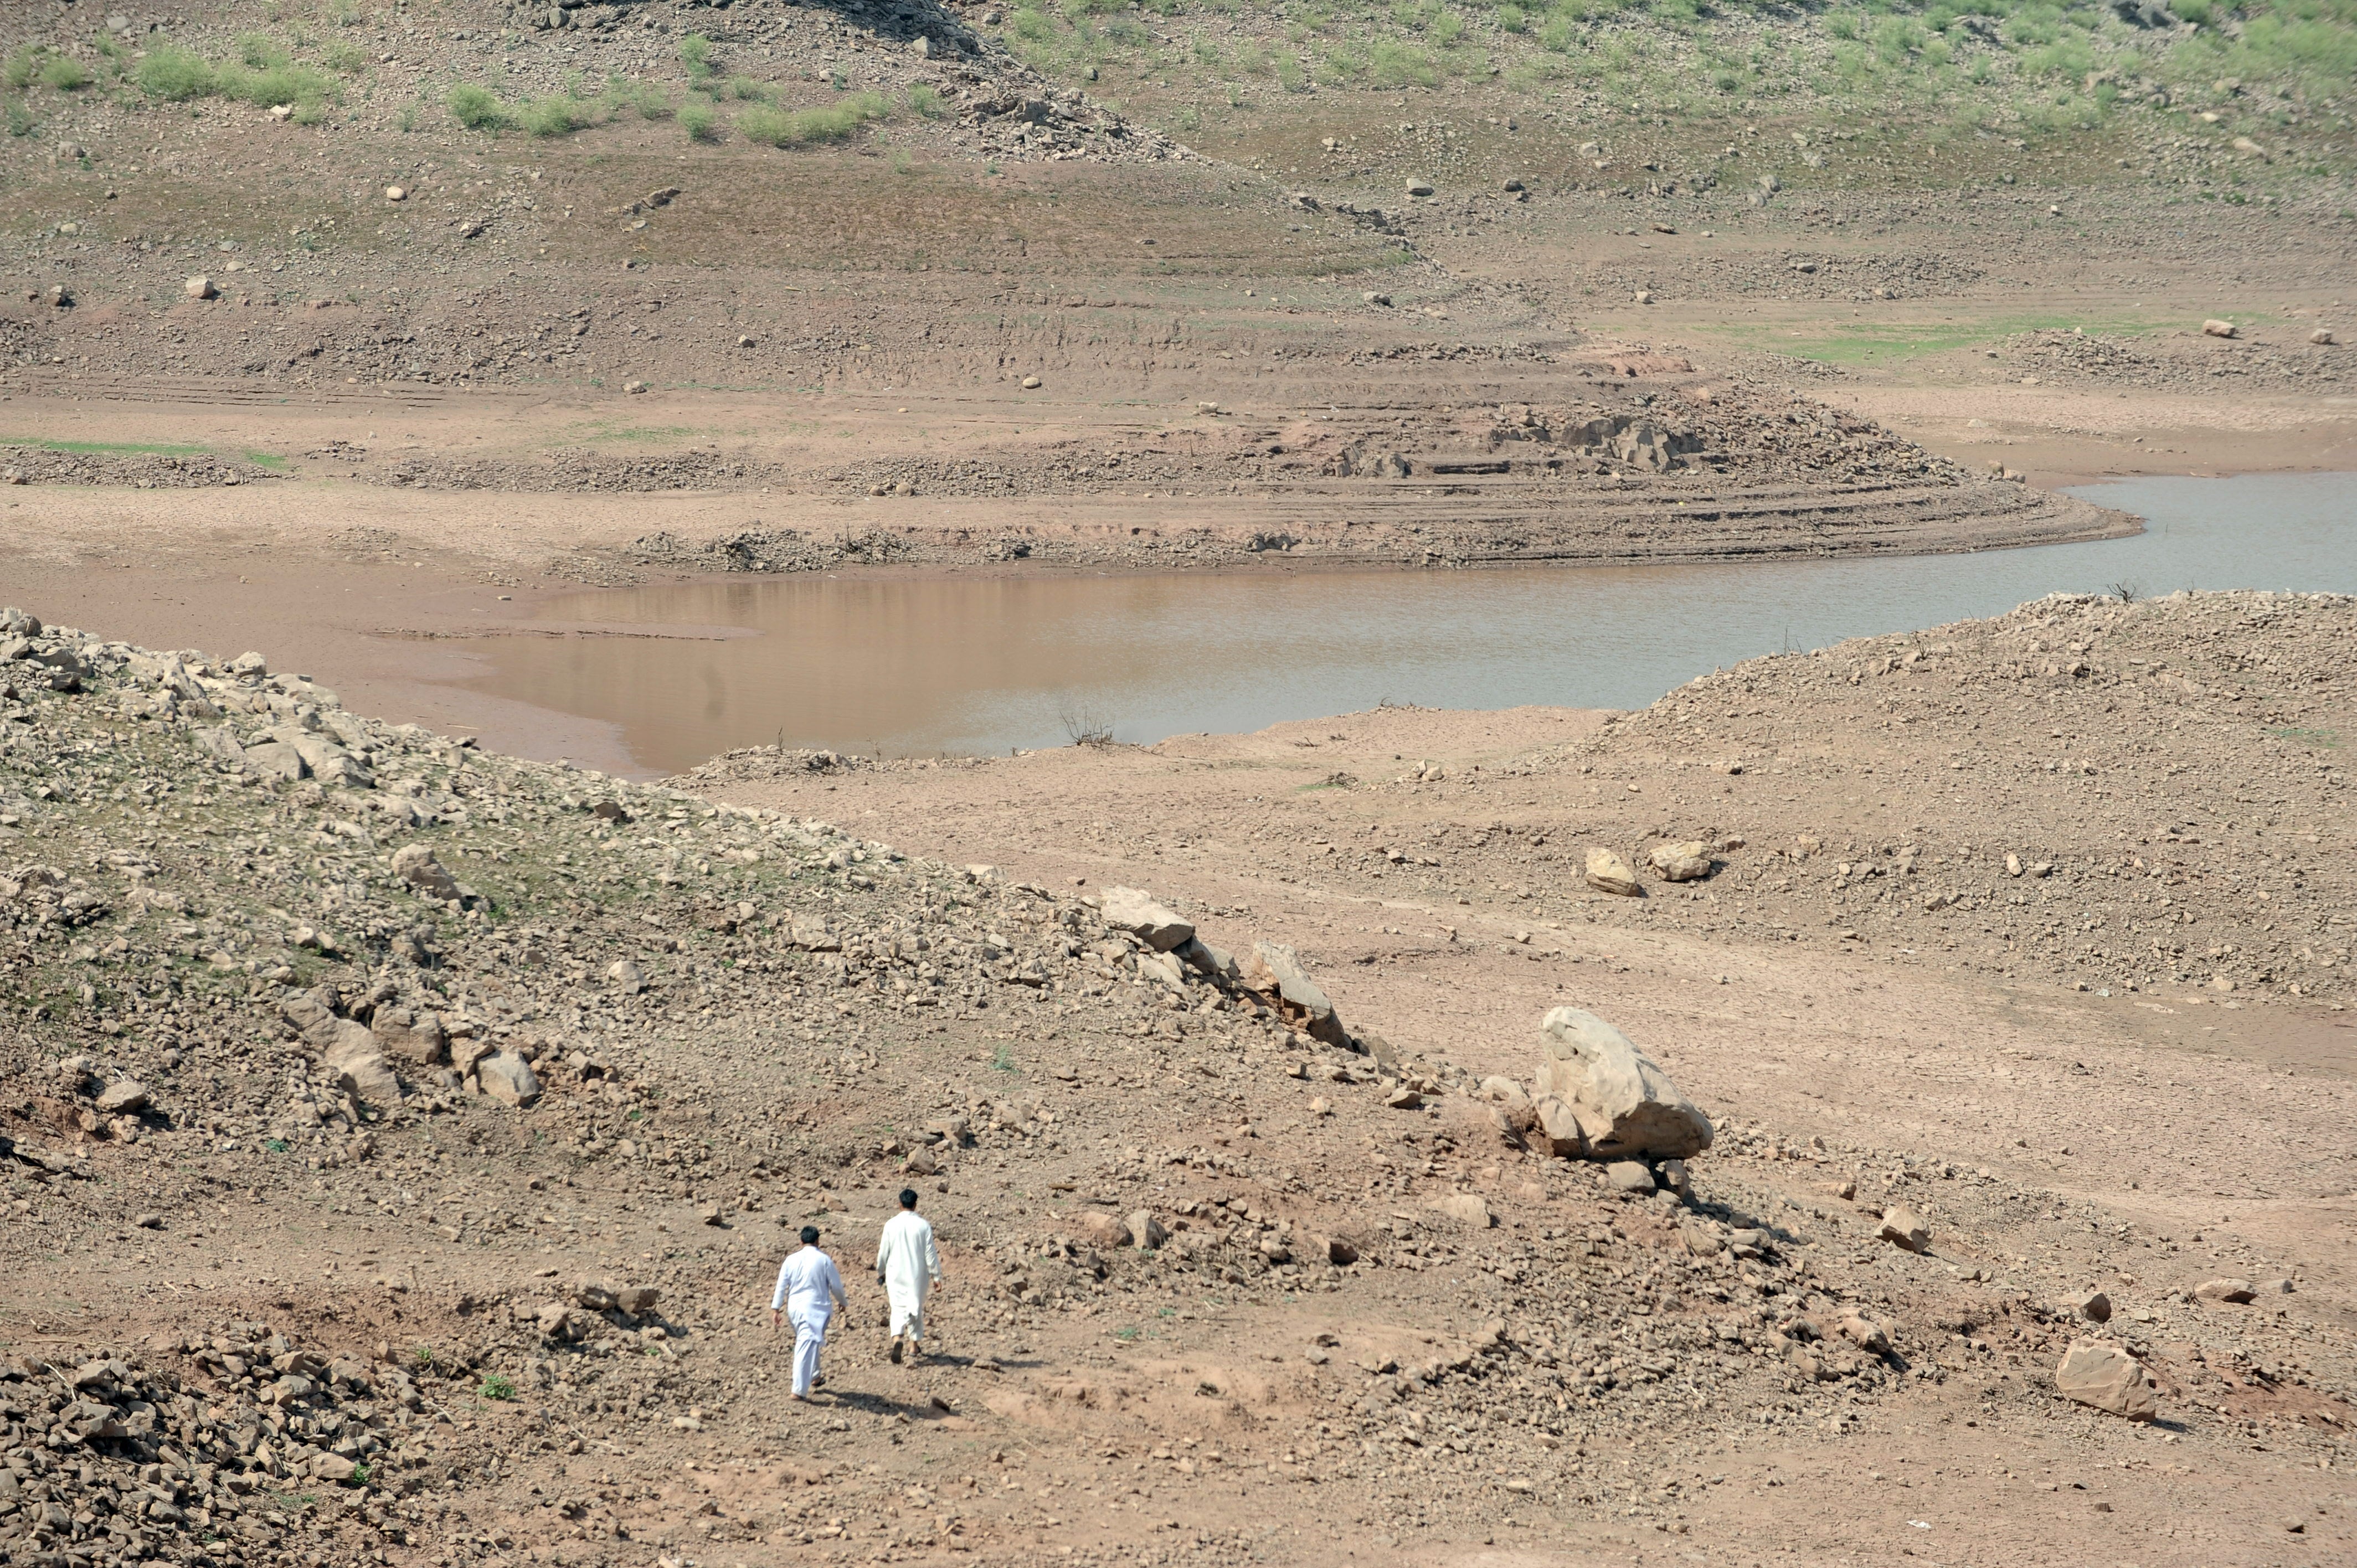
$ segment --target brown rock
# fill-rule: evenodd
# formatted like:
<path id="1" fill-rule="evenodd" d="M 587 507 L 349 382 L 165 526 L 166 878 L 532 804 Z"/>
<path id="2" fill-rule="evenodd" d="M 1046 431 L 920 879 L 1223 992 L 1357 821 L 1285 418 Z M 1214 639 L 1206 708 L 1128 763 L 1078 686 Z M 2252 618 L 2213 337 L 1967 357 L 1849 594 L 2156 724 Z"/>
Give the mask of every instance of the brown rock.
<path id="1" fill-rule="evenodd" d="M 2242 1305 L 2253 1302 L 2256 1293 L 2249 1281 L 2238 1278 L 2221 1278 L 2206 1282 L 2196 1287 L 2194 1294 L 2197 1300 L 2209 1305 Z"/>
<path id="2" fill-rule="evenodd" d="M 1094 1210 L 1082 1210 L 1073 1217 L 1074 1229 L 1083 1240 L 1099 1248 L 1109 1250 L 1125 1248 L 1132 1244 L 1132 1232 L 1127 1223 L 1118 1216 Z"/>
<path id="3" fill-rule="evenodd" d="M 1931 1234 L 1925 1222 L 1910 1208 L 1902 1205 L 1890 1208 L 1883 1215 L 1878 1233 L 1881 1238 L 1909 1251 L 1921 1253 L 1928 1249 Z"/>
<path id="4" fill-rule="evenodd" d="M 2100 1290 L 2090 1290 L 2073 1298 L 2071 1305 L 2072 1315 L 2091 1323 L 2105 1323 L 2113 1315 L 2113 1304 L 2107 1294 Z"/>
<path id="5" fill-rule="evenodd" d="M 2058 1391 L 2078 1402 L 2132 1421 L 2151 1422 L 2158 1417 L 2157 1391 L 2149 1373 L 2136 1359 L 2117 1345 L 2080 1339 L 2071 1345 L 2055 1374 Z"/>
<path id="6" fill-rule="evenodd" d="M 1149 1209 L 1142 1208 L 1132 1213 L 1127 1219 L 1127 1229 L 1132 1244 L 1144 1251 L 1158 1250 L 1168 1239 L 1168 1231 Z"/>
<path id="7" fill-rule="evenodd" d="M 420 1013 L 403 1007 L 381 1005 L 371 1014 L 371 1029 L 380 1049 L 388 1057 L 420 1066 L 438 1066 L 445 1060 L 447 1042 L 440 1015 L 431 1012 Z"/>
<path id="8" fill-rule="evenodd" d="M 1436 1211 L 1476 1229 L 1486 1230 L 1494 1226 L 1496 1220 L 1485 1199 L 1478 1194 L 1458 1194 L 1437 1199 L 1432 1206 Z"/>

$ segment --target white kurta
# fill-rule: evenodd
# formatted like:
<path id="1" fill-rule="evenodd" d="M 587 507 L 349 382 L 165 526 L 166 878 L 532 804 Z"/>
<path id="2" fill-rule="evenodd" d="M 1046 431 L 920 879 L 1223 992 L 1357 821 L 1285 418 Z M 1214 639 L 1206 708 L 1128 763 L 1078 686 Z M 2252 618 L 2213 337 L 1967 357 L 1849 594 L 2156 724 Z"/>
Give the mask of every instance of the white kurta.
<path id="1" fill-rule="evenodd" d="M 833 1314 L 846 1302 L 841 1276 L 833 1260 L 816 1246 L 805 1246 L 789 1256 L 781 1266 L 773 1295 L 772 1310 L 784 1310 L 796 1333 L 792 1389 L 797 1398 L 809 1397 L 820 1371 L 820 1355 Z"/>
<path id="2" fill-rule="evenodd" d="M 891 1334 L 915 1341 L 921 1338 L 924 1305 L 931 1288 L 940 1278 L 940 1262 L 931 1225 L 914 1211 L 903 1210 L 886 1224 L 881 1233 L 877 1265 L 886 1283 L 891 1311 Z"/>

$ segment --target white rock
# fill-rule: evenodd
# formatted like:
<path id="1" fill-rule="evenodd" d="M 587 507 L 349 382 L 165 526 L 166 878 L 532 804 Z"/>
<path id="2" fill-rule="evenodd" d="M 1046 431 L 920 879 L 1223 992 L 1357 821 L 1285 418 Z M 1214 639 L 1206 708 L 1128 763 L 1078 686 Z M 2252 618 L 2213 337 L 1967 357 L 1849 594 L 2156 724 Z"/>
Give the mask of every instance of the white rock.
<path id="1" fill-rule="evenodd" d="M 209 277 L 199 275 L 188 278 L 184 285 L 184 293 L 188 298 L 199 300 L 210 300 L 218 297 L 218 291 Z"/>
<path id="2" fill-rule="evenodd" d="M 1679 883 L 1701 879 L 1710 875 L 1711 863 L 1706 844 L 1702 841 L 1685 841 L 1680 843 L 1658 844 L 1648 854 L 1649 864 L 1665 881 Z"/>
<path id="3" fill-rule="evenodd" d="M 1689 1158 L 1710 1146 L 1714 1133 L 1709 1118 L 1681 1093 L 1661 1068 L 1617 1028 L 1593 1015 L 1574 1007 L 1552 1009 L 1542 1022 L 1542 1050 L 1533 1089 L 1541 1097 L 1555 1095 L 1571 1107 L 1586 1137 L 1591 1156 L 1609 1159 L 1634 1157 Z"/>
<path id="4" fill-rule="evenodd" d="M 413 843 L 399 849 L 392 858 L 392 870 L 421 893 L 445 902 L 460 898 L 460 892 L 455 878 L 439 862 L 432 847 L 423 843 Z"/>

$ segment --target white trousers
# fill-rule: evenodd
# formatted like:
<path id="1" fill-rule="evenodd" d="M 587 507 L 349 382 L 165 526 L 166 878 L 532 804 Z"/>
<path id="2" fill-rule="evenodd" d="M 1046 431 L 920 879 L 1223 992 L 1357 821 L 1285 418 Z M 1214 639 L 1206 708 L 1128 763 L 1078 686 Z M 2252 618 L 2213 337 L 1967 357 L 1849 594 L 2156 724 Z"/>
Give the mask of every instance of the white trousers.
<path id="1" fill-rule="evenodd" d="M 905 1337 L 912 1348 L 920 1340 L 923 1333 L 924 1301 L 918 1297 L 903 1297 L 895 1293 L 890 1314 L 890 1333 L 893 1337 Z"/>
<path id="2" fill-rule="evenodd" d="M 820 1354 L 824 1343 L 829 1318 L 823 1315 L 795 1317 L 792 1321 L 796 1335 L 793 1367 L 792 1391 L 795 1396 L 806 1398 L 810 1394 L 820 1369 Z"/>

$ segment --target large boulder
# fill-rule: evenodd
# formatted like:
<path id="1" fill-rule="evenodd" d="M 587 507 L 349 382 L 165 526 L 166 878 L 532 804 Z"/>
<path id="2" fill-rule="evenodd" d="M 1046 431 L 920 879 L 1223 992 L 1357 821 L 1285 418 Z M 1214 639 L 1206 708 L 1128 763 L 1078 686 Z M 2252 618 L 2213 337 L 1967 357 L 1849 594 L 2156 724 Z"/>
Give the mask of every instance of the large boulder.
<path id="1" fill-rule="evenodd" d="M 1587 850 L 1585 878 L 1588 886 L 1607 893 L 1626 897 L 1642 897 L 1644 890 L 1634 871 L 1620 854 L 1608 848 L 1595 847 Z"/>
<path id="2" fill-rule="evenodd" d="M 1617 1028 L 1591 1014 L 1573 1007 L 1551 1009 L 1542 1022 L 1542 1049 L 1533 1091 L 1539 1097 L 1555 1096 L 1569 1106 L 1587 1139 L 1588 1156 L 1607 1160 L 1690 1157 L 1711 1146 L 1714 1133 L 1709 1118 L 1681 1093 L 1663 1070 Z"/>
<path id="3" fill-rule="evenodd" d="M 2067 1397 L 2102 1411 L 2136 1422 L 2155 1422 L 2158 1414 L 2157 1391 L 2147 1369 L 2133 1356 L 2115 1344 L 2083 1339 L 2072 1343 L 2055 1374 L 2057 1389 Z"/>
<path id="4" fill-rule="evenodd" d="M 1119 886 L 1109 888 L 1103 897 L 1101 911 L 1107 926 L 1134 934 L 1156 952 L 1167 952 L 1181 947 L 1195 938 L 1194 925 L 1155 900 L 1144 890 Z"/>
<path id="5" fill-rule="evenodd" d="M 1303 970 L 1293 948 L 1280 944 L 1259 940 L 1243 972 L 1246 985 L 1276 1000 L 1281 1015 L 1320 1042 L 1349 1049 L 1351 1043 L 1329 998 Z"/>

